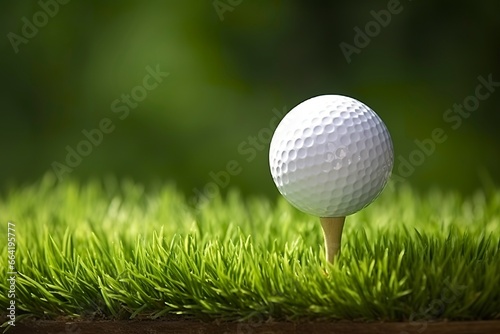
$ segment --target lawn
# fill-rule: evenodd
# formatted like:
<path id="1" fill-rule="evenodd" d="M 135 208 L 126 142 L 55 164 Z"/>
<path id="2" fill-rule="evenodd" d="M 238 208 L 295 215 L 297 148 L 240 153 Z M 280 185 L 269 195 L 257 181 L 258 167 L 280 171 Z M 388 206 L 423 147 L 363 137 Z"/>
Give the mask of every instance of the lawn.
<path id="1" fill-rule="evenodd" d="M 81 183 L 71 181 L 59 182 L 47 175 L 35 185 L 12 187 L 0 197 L 0 238 L 6 241 L 8 220 L 15 224 L 17 277 L 16 282 L 17 322 L 24 317 L 57 319 L 62 316 L 90 319 L 153 319 L 173 315 L 204 320 L 243 320 L 268 319 L 287 320 L 424 321 L 440 319 L 463 320 L 500 319 L 500 190 L 491 187 L 467 197 L 454 192 L 434 190 L 421 194 L 404 185 L 388 187 L 372 205 L 346 220 L 341 255 L 332 266 L 325 261 L 321 228 L 317 218 L 299 212 L 282 199 L 272 200 L 262 197 L 243 197 L 235 190 L 196 205 L 169 183 L 146 187 L 128 180 L 109 178 Z M 0 291 L 8 291 L 8 251 L 6 242 L 1 242 Z M 6 293 L 1 293 L 0 302 L 3 313 L 9 302 Z"/>

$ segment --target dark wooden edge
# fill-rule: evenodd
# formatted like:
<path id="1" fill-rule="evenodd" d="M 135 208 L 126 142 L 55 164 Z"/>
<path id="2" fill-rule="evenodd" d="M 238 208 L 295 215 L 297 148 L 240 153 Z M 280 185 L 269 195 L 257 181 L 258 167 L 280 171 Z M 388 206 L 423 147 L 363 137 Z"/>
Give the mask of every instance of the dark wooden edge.
<path id="1" fill-rule="evenodd" d="M 70 321 L 26 320 L 9 329 L 7 333 L 43 334 L 47 333 L 58 334 L 91 334 L 98 333 L 113 334 L 117 333 L 124 334 L 140 333 L 155 334 L 165 333 L 192 334 L 210 334 L 214 333 L 229 334 L 293 334 L 297 333 L 316 334 L 332 333 L 339 334 L 363 333 L 370 334 L 382 333 L 397 334 L 447 334 L 500 333 L 500 320 L 482 321 L 451 321 L 429 322 L 420 321 L 412 323 L 408 322 L 371 322 L 367 323 L 342 321 L 334 322 L 306 322 L 302 323 L 286 322 L 263 322 L 257 323 L 213 322 L 209 323 L 192 320 L 138 320 L 100 321 Z"/>

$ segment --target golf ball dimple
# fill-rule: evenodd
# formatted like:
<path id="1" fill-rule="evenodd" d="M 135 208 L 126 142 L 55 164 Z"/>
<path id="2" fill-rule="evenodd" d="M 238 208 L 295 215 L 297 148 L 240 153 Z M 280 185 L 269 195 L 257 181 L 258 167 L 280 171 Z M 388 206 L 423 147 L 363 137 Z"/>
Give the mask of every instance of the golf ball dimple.
<path id="1" fill-rule="evenodd" d="M 301 211 L 321 217 L 342 217 L 356 212 L 368 205 L 379 195 L 387 182 L 392 170 L 394 158 L 393 147 L 390 135 L 385 125 L 376 113 L 366 105 L 352 98 L 338 95 L 324 95 L 309 99 L 296 106 L 285 116 L 276 129 L 271 141 L 269 156 L 270 169 L 274 181 L 281 194 L 293 205 Z"/>

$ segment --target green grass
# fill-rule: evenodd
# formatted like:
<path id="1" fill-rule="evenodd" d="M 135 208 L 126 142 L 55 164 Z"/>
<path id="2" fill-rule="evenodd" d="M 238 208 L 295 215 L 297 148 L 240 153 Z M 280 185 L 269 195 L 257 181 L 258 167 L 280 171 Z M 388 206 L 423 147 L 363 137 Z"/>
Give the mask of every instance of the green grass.
<path id="1" fill-rule="evenodd" d="M 422 197 L 408 187 L 388 188 L 372 205 L 347 219 L 343 237 L 342 255 L 334 265 L 326 264 L 320 225 L 317 218 L 300 213 L 283 200 L 273 201 L 263 198 L 242 198 L 235 190 L 223 197 L 218 196 L 208 203 L 193 207 L 180 192 L 168 184 L 145 190 L 144 186 L 128 181 L 118 182 L 112 178 L 80 184 L 70 181 L 58 183 L 48 176 L 35 185 L 13 188 L 0 199 L 1 242 L 0 275 L 0 291 L 7 291 L 7 220 L 15 221 L 17 242 L 17 297 L 18 313 L 51 319 L 61 316 L 123 318 L 155 318 L 168 315 L 179 315 L 204 319 L 332 319 L 397 321 L 441 319 L 500 319 L 500 191 L 493 189 L 464 198 L 459 193 L 431 191 Z M 5 310 L 8 300 L 5 292 L 0 297 L 1 310 Z"/>

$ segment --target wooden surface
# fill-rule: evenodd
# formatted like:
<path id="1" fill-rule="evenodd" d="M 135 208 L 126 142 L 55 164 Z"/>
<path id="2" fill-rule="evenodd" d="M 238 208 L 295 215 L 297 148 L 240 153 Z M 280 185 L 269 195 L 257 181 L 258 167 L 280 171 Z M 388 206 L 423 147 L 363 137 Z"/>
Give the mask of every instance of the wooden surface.
<path id="1" fill-rule="evenodd" d="M 86 321 L 76 322 L 54 321 L 27 321 L 17 324 L 15 328 L 11 328 L 7 333 L 45 334 L 45 333 L 62 334 L 93 334 L 98 333 L 113 334 L 117 333 L 130 334 L 135 333 L 158 334 L 163 333 L 194 334 L 209 334 L 216 333 L 227 334 L 231 333 L 242 334 L 293 334 L 297 333 L 316 334 L 333 333 L 338 334 L 363 333 L 370 334 L 383 333 L 406 334 L 418 333 L 431 334 L 447 334 L 500 333 L 500 320 L 490 321 L 438 322 L 418 322 L 414 323 L 404 322 L 383 323 L 379 322 L 366 323 L 342 321 L 336 322 L 314 322 L 304 323 L 282 322 L 248 323 L 234 323 L 224 322 L 220 324 L 186 320 L 176 321 L 159 320 L 153 321 L 149 320 L 139 321 L 126 320 L 120 321 Z"/>

